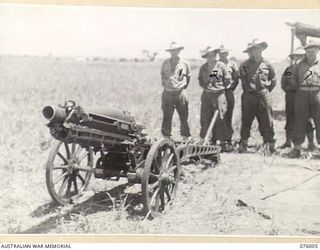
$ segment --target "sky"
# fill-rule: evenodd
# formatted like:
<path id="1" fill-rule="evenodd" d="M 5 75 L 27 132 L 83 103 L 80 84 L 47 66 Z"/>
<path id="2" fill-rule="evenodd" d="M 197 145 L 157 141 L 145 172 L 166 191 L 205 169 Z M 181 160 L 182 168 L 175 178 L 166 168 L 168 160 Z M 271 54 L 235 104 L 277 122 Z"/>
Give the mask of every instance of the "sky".
<path id="1" fill-rule="evenodd" d="M 265 56 L 275 59 L 284 59 L 290 51 L 290 40 L 291 34 L 290 29 L 284 22 L 302 22 L 320 27 L 320 10 L 253 10 L 199 9 L 137 8 L 116 8 L 91 6 L 9 5 L 0 5 L 0 54 L 58 56 L 112 57 L 121 57 L 138 58 L 142 56 L 142 50 L 146 49 L 152 52 L 157 51 L 161 59 L 169 55 L 165 50 L 169 45 L 171 41 L 175 41 L 185 46 L 182 55 L 187 58 L 200 58 L 200 51 L 209 46 L 217 47 L 222 44 L 231 49 L 231 54 L 239 58 L 245 58 L 243 51 L 252 39 L 258 38 L 267 42 L 269 46 L 264 52 Z M 297 39 L 294 44 L 299 44 Z"/>

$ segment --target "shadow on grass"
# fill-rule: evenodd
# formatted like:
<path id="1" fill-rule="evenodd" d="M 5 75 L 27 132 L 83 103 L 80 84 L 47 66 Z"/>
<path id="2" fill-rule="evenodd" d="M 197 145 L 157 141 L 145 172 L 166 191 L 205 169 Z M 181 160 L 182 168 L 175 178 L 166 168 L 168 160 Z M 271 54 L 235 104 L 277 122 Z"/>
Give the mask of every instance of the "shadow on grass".
<path id="1" fill-rule="evenodd" d="M 60 206 L 57 204 L 53 202 L 51 202 L 40 206 L 30 214 L 32 215 L 30 216 L 35 217 L 40 217 L 51 214 L 56 212 L 57 208 L 58 210 Z"/>
<path id="2" fill-rule="evenodd" d="M 62 207 L 51 203 L 46 204 L 37 208 L 31 215 L 35 217 L 39 217 L 50 214 L 55 214 L 57 215 L 52 216 L 39 224 L 23 231 L 19 232 L 19 234 L 40 234 L 47 233 L 51 230 L 57 227 L 59 222 L 62 218 L 66 221 L 71 220 L 71 215 L 74 214 L 88 215 L 103 211 L 111 211 L 119 206 L 123 200 L 124 191 L 127 186 L 126 184 L 122 184 L 115 187 L 110 190 L 104 191 L 99 192 L 94 194 L 91 198 L 81 203 L 75 205 L 69 210 L 63 213 L 59 214 L 56 212 Z"/>

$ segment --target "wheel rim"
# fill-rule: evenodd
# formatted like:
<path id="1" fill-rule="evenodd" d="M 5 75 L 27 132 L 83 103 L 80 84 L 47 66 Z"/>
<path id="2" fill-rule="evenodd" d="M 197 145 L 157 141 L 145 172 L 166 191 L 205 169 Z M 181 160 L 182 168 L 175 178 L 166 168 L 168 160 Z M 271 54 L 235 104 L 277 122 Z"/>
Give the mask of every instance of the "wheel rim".
<path id="1" fill-rule="evenodd" d="M 92 148 L 84 148 L 77 144 L 73 143 L 69 144 L 61 142 L 57 142 L 50 153 L 46 168 L 46 177 L 47 187 L 50 195 L 54 201 L 62 205 L 68 204 L 72 203 L 73 199 L 80 195 L 87 187 L 92 174 L 89 170 L 93 168 L 93 153 Z"/>
<path id="2" fill-rule="evenodd" d="M 177 188 L 180 172 L 180 160 L 178 156 L 176 148 L 172 141 L 165 139 L 155 143 L 151 148 L 147 156 L 142 176 L 142 193 L 145 213 L 148 214 L 152 219 L 165 211 L 175 198 Z"/>

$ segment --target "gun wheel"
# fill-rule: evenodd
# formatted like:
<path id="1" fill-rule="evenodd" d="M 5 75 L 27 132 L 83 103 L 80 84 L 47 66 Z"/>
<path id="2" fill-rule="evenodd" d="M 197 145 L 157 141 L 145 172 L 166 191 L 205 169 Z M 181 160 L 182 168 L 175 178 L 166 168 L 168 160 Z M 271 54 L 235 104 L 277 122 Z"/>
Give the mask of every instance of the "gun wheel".
<path id="1" fill-rule="evenodd" d="M 73 143 L 69 144 L 58 141 L 52 149 L 49 156 L 46 166 L 46 182 L 49 193 L 53 200 L 54 201 L 62 205 L 71 204 L 73 200 L 81 194 L 87 187 L 92 174 L 93 166 L 93 151 L 91 147 L 87 148 L 83 148 L 78 144 Z"/>
<path id="2" fill-rule="evenodd" d="M 173 142 L 167 139 L 164 139 L 153 144 L 147 155 L 142 176 L 142 198 L 144 207 L 144 211 L 147 215 L 151 219 L 163 213 L 172 202 L 175 197 L 180 174 L 181 168 L 180 163 L 180 159 L 178 156 L 177 150 Z"/>

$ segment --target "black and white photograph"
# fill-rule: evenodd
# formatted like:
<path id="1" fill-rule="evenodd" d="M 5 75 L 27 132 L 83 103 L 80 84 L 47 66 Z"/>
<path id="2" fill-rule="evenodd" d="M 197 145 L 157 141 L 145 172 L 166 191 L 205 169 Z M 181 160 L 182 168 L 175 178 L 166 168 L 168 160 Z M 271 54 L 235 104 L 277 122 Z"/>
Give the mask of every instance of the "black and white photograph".
<path id="1" fill-rule="evenodd" d="M 0 177 L 0 233 L 4 235 L 15 234 L 150 235 L 223 236 L 268 236 L 320 237 L 320 10 L 302 9 L 242 9 L 123 7 L 23 4 L 0 4 Z"/>

